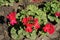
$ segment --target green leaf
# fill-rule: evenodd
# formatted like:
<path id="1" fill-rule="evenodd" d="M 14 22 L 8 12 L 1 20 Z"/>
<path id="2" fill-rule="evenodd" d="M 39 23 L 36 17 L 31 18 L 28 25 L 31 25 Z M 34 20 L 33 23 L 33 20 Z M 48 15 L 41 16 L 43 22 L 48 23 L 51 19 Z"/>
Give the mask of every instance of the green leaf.
<path id="1" fill-rule="evenodd" d="M 60 12 L 60 8 L 58 8 L 58 12 Z"/>
<path id="2" fill-rule="evenodd" d="M 31 35 L 30 39 L 33 40 L 35 40 L 37 35 L 36 34 L 36 30 L 34 30 L 31 34 Z"/>
<path id="3" fill-rule="evenodd" d="M 13 0 L 8 0 L 12 3 L 15 1 Z"/>
<path id="4" fill-rule="evenodd" d="M 48 17 L 50 21 L 54 21 L 55 19 L 55 17 L 53 16 L 48 15 Z"/>
<path id="5" fill-rule="evenodd" d="M 6 1 L 4 2 L 6 6 L 9 4 L 8 1 Z"/>
<path id="6" fill-rule="evenodd" d="M 0 2 L 3 2 L 3 0 L 0 0 Z"/>
<path id="7" fill-rule="evenodd" d="M 37 11 L 38 9 L 39 8 L 34 5 L 28 5 L 27 8 L 27 10 L 31 10 L 33 12 Z"/>
<path id="8" fill-rule="evenodd" d="M 60 22 L 60 18 L 59 20 L 57 16 L 55 19 L 58 24 Z"/>
<path id="9" fill-rule="evenodd" d="M 13 3 L 9 3 L 10 6 L 13 6 Z"/>
<path id="10" fill-rule="evenodd" d="M 16 29 L 15 31 L 14 26 L 11 30 L 11 34 L 12 38 L 16 40 L 18 36 L 16 33 Z"/>
<path id="11" fill-rule="evenodd" d="M 27 11 L 28 10 L 23 10 L 20 12 L 22 15 L 26 15 Z"/>
<path id="12" fill-rule="evenodd" d="M 29 33 L 25 31 L 25 34 L 27 38 L 30 38 L 30 33 Z"/>
<path id="13" fill-rule="evenodd" d="M 20 28 L 20 30 L 18 32 L 18 40 L 19 40 L 23 37 L 23 33 L 24 33 L 22 28 Z"/>
<path id="14" fill-rule="evenodd" d="M 56 4 L 51 4 L 51 7 L 56 7 Z"/>
<path id="15" fill-rule="evenodd" d="M 47 34 L 43 32 L 44 31 L 40 31 L 38 32 L 42 35 L 43 35 Z"/>
<path id="16" fill-rule="evenodd" d="M 23 31 L 22 27 L 18 32 L 18 35 L 22 35 Z"/>
<path id="17" fill-rule="evenodd" d="M 19 14 L 18 12 L 16 15 L 16 18 L 19 18 L 17 17 L 21 15 Z"/>
<path id="18" fill-rule="evenodd" d="M 36 14 L 31 11 L 28 11 L 27 14 L 30 15 L 34 15 Z"/>

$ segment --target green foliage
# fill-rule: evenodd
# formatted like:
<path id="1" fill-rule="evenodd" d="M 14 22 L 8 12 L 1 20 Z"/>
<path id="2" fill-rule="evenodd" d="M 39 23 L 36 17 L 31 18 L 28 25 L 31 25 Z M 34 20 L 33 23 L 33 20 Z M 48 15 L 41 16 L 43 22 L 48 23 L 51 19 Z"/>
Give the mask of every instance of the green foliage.
<path id="1" fill-rule="evenodd" d="M 14 26 L 11 30 L 11 35 L 14 40 L 17 40 L 18 36 L 15 29 L 14 30 Z"/>
<path id="2" fill-rule="evenodd" d="M 0 0 L 0 6 L 6 5 L 10 5 L 13 6 L 13 2 L 15 2 L 15 0 Z"/>
<path id="3" fill-rule="evenodd" d="M 52 2 L 48 2 L 45 4 L 44 11 L 48 12 L 49 11 L 53 12 L 51 13 L 55 13 L 55 12 L 60 10 L 60 2 L 56 0 L 52 0 Z"/>
<path id="4" fill-rule="evenodd" d="M 55 17 L 50 15 L 48 15 L 48 19 L 51 19 L 49 20 L 54 21 L 55 19 Z"/>
<path id="5" fill-rule="evenodd" d="M 52 2 L 48 2 L 46 3 L 44 8 L 42 9 L 47 13 L 45 14 L 49 14 L 47 16 L 50 21 L 56 21 L 58 23 L 57 19 L 58 21 L 59 19 L 59 18 L 55 16 L 55 11 L 56 12 L 60 12 L 60 2 L 56 0 L 52 0 Z M 53 14 L 54 16 L 52 16 Z"/>
<path id="6" fill-rule="evenodd" d="M 20 26 L 20 30 L 18 30 L 18 40 L 19 40 L 24 37 L 23 36 L 24 31 Z"/>
<path id="7" fill-rule="evenodd" d="M 15 28 L 14 30 L 14 26 L 11 30 L 11 37 L 15 40 L 19 40 L 24 36 L 25 36 L 31 40 L 35 40 L 37 35 L 36 34 L 36 30 L 35 30 L 31 33 L 25 32 L 20 26 L 20 30 L 18 30 L 18 34 L 17 35 Z"/>
<path id="8" fill-rule="evenodd" d="M 31 15 L 37 18 L 38 18 L 40 24 L 44 24 L 42 23 L 46 24 L 48 22 L 46 16 L 46 12 L 45 12 L 40 9 L 37 9 L 39 8 L 34 5 L 28 5 L 26 9 L 22 10 L 20 14 L 21 14 L 20 17 L 21 19 L 26 16 L 24 15 L 28 15 L 27 16 Z M 22 18 L 22 16 L 23 16 L 23 17 Z"/>
<path id="9" fill-rule="evenodd" d="M 60 20 L 57 16 L 55 19 L 55 20 L 58 24 L 60 21 Z"/>
<path id="10" fill-rule="evenodd" d="M 36 34 L 36 30 L 34 30 L 31 34 L 30 40 L 35 40 L 37 36 Z"/>
<path id="11" fill-rule="evenodd" d="M 16 15 L 17 20 L 18 19 L 19 19 L 20 14 L 18 12 Z"/>

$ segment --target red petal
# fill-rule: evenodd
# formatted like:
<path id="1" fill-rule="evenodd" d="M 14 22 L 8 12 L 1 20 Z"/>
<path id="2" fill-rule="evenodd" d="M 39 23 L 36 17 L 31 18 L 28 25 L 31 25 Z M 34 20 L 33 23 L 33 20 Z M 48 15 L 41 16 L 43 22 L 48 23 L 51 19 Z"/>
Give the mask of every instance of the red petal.
<path id="1" fill-rule="evenodd" d="M 56 12 L 55 15 L 55 16 L 60 17 L 60 12 Z"/>
<path id="2" fill-rule="evenodd" d="M 22 22 L 25 26 L 28 20 L 27 19 L 27 18 L 23 18 Z"/>
<path id="3" fill-rule="evenodd" d="M 32 28 L 28 27 L 24 30 L 27 32 L 32 32 Z"/>
<path id="4" fill-rule="evenodd" d="M 33 25 L 28 23 L 27 22 L 26 27 L 31 27 L 31 29 Z"/>
<path id="5" fill-rule="evenodd" d="M 46 27 L 43 27 L 44 32 L 48 32 L 49 34 L 53 34 L 55 30 L 55 28 L 53 24 L 49 23 L 48 23 L 44 26 Z"/>
<path id="6" fill-rule="evenodd" d="M 12 12 L 7 15 L 7 19 L 9 19 L 11 25 L 15 25 L 13 24 L 17 23 L 16 18 L 16 12 Z"/>

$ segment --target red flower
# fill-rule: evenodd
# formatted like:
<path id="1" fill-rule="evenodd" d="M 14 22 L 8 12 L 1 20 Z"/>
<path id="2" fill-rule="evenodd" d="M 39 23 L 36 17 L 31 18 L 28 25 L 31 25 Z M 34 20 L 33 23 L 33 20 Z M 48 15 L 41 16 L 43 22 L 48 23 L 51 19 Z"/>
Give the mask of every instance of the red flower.
<path id="1" fill-rule="evenodd" d="M 28 27 L 24 30 L 26 30 L 26 32 L 32 32 L 32 28 L 30 27 Z"/>
<path id="2" fill-rule="evenodd" d="M 9 19 L 11 25 L 13 25 L 17 23 L 16 18 L 16 12 L 12 12 L 7 15 L 7 19 Z"/>
<path id="3" fill-rule="evenodd" d="M 33 18 L 33 17 L 30 16 L 28 17 L 23 18 L 22 22 L 25 26 L 28 22 L 29 21 Z"/>
<path id="4" fill-rule="evenodd" d="M 60 17 L 60 12 L 56 12 L 55 15 L 56 17 Z"/>
<path id="5" fill-rule="evenodd" d="M 32 28 L 33 24 L 28 24 L 27 22 L 26 27 L 28 27 Z"/>
<path id="6" fill-rule="evenodd" d="M 43 28 L 44 32 L 48 32 L 49 34 L 53 34 L 55 30 L 55 26 L 53 24 L 49 23 L 47 23 Z"/>
<path id="7" fill-rule="evenodd" d="M 34 18 L 30 16 L 29 17 L 23 18 L 22 22 L 28 29 L 28 27 L 31 28 L 39 29 L 40 27 L 39 22 L 38 24 L 38 19 L 36 18 Z"/>
<path id="8" fill-rule="evenodd" d="M 35 29 L 39 29 L 40 27 L 39 22 L 38 24 L 38 19 L 36 17 L 34 20 L 34 25 Z"/>
<path id="9" fill-rule="evenodd" d="M 28 21 L 26 17 L 24 18 L 23 18 L 22 22 L 25 26 L 27 22 Z"/>

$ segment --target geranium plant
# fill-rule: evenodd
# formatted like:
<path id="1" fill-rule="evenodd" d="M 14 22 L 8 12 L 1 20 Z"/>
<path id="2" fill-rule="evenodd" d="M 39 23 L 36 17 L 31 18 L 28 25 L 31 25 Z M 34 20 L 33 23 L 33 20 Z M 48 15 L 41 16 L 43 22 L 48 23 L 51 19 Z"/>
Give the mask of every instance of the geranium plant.
<path id="1" fill-rule="evenodd" d="M 60 13 L 60 2 L 56 0 L 51 1 L 53 2 L 48 2 L 46 3 L 44 8 L 43 9 L 47 14 L 48 19 L 53 22 L 54 21 L 59 22 L 60 18 L 59 19 L 60 15 L 59 17 Z"/>
<path id="2" fill-rule="evenodd" d="M 0 0 L 0 6 L 7 5 L 11 5 L 12 6 L 14 4 L 12 3 L 16 1 L 14 0 Z"/>
<path id="3" fill-rule="evenodd" d="M 22 0 L 0 0 L 0 6 L 5 6 L 3 5 L 9 6 L 7 5 L 13 6 L 14 4 L 14 2 L 18 2 Z"/>
<path id="4" fill-rule="evenodd" d="M 11 26 L 13 26 L 11 30 L 11 37 L 15 40 L 20 40 L 23 36 L 23 38 L 27 38 L 31 40 L 36 40 L 37 36 L 40 35 L 45 35 L 46 33 L 49 34 L 53 34 L 55 30 L 55 25 L 51 22 L 57 22 L 58 24 L 58 22 L 60 19 L 59 20 L 60 15 L 59 8 L 60 5 L 58 1 L 51 1 L 53 2 L 49 2 L 45 3 L 45 7 L 39 9 L 38 7 L 32 4 L 27 6 L 26 8 L 22 10 L 18 13 L 14 12 L 9 13 L 7 16 L 7 18 L 9 21 L 8 25 Z M 54 4 L 55 6 L 53 6 Z M 58 6 L 56 6 L 56 5 L 57 5 Z"/>
<path id="5" fill-rule="evenodd" d="M 12 28 L 12 30 L 11 30 L 11 34 L 15 34 L 10 36 L 12 36 L 12 38 L 15 38 L 15 37 L 18 38 L 18 36 L 15 36 L 15 35 L 21 35 L 21 36 L 25 36 L 31 40 L 35 40 L 37 36 L 40 33 L 39 31 L 41 27 L 41 25 L 45 25 L 46 23 L 48 23 L 47 18 L 46 18 L 46 13 L 43 11 L 42 10 L 38 9 L 38 7 L 34 5 L 29 5 L 29 6 L 27 6 L 27 8 L 23 10 L 20 13 L 16 14 L 16 18 L 18 20 L 18 24 L 20 25 L 19 27 L 20 28 L 20 30 L 18 30 L 18 34 L 16 34 L 16 30 L 14 29 L 14 27 Z M 15 17 L 14 14 L 12 13 L 14 17 L 11 16 L 12 17 L 12 20 L 11 21 L 14 20 L 14 18 Z M 15 30 L 15 32 L 12 31 Z M 19 22 L 21 23 L 19 24 Z M 12 24 L 12 23 L 9 23 Z M 9 19 L 10 20 L 10 18 Z M 20 32 L 20 31 L 22 31 Z M 33 38 L 33 37 L 35 37 Z M 16 40 L 18 40 L 16 39 Z M 11 13 L 10 13 L 11 14 Z M 9 16 L 9 15 L 8 15 Z M 21 25 L 20 24 L 21 24 Z M 37 33 L 38 32 L 38 33 Z M 21 34 L 20 33 L 21 33 Z M 19 36 L 20 37 L 20 36 Z"/>

